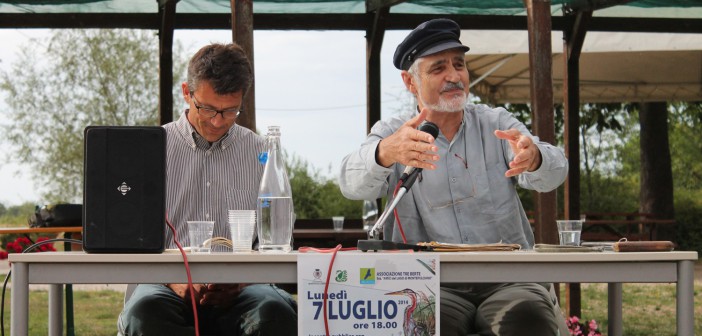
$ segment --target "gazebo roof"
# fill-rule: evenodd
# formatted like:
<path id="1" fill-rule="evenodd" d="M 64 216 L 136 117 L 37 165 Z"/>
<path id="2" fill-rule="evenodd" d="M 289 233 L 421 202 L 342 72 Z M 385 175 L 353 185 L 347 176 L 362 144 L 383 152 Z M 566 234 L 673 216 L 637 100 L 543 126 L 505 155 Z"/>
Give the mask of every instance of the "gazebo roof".
<path id="1" fill-rule="evenodd" d="M 253 2 L 254 29 L 349 30 L 367 30 L 373 21 L 367 14 L 379 8 L 390 6 L 389 15 L 385 29 L 410 29 L 426 19 L 440 15 L 454 19 L 465 29 L 499 29 L 526 30 L 526 12 L 523 0 L 407 0 L 257 0 Z M 0 0 L 0 28 L 131 28 L 158 29 L 160 25 L 159 7 L 167 3 L 177 2 L 174 29 L 226 29 L 231 27 L 231 0 L 105 0 Z M 598 9 L 587 29 L 594 31 L 702 32 L 702 3 L 695 0 L 640 0 L 636 1 L 618 0 L 553 0 L 550 5 L 554 31 L 564 27 L 563 14 L 578 9 Z"/>
<path id="2" fill-rule="evenodd" d="M 606 102 L 694 101 L 702 100 L 702 34 L 633 33 L 591 32 L 586 35 L 580 59 L 580 101 L 589 103 Z M 466 62 L 472 78 L 472 92 L 486 101 L 494 103 L 526 103 L 530 102 L 528 45 L 526 32 L 484 31 L 465 31 L 462 35 L 463 43 L 472 48 L 466 55 Z M 554 102 L 561 103 L 563 99 L 564 68 L 562 38 L 560 31 L 552 34 L 553 65 L 552 71 L 554 94 Z M 502 41 L 498 45 L 492 41 Z"/>
<path id="3" fill-rule="evenodd" d="M 257 0 L 253 2 L 254 14 L 281 14 L 322 13 L 357 14 L 366 13 L 366 4 L 396 3 L 392 6 L 391 13 L 418 14 L 505 15 L 525 15 L 523 0 L 494 0 L 488 1 L 472 0 L 410 0 L 406 1 L 352 0 Z M 158 3 L 165 1 L 123 0 L 55 0 L 49 1 L 5 0 L 0 2 L 0 13 L 158 13 Z M 700 8 L 700 2 L 693 0 L 638 0 L 619 5 L 622 10 L 613 16 L 629 17 L 643 14 L 649 18 L 652 14 L 639 11 L 643 9 L 656 8 L 656 17 L 699 17 L 700 12 L 690 12 L 689 8 Z M 230 13 L 231 0 L 179 0 L 177 13 Z M 553 16 L 558 15 L 562 6 L 574 7 L 591 2 L 599 7 L 608 7 L 625 2 L 613 0 L 586 1 L 574 0 L 552 0 Z"/>

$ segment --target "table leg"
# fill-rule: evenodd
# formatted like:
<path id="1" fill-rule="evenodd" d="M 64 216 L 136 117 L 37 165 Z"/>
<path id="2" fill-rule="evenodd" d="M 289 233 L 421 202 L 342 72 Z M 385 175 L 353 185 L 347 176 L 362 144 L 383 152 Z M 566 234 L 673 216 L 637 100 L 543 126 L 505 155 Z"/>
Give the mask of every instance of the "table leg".
<path id="1" fill-rule="evenodd" d="M 613 336 L 621 336 L 623 333 L 622 299 L 622 283 L 608 283 L 608 335 Z"/>
<path id="2" fill-rule="evenodd" d="M 73 299 L 73 289 L 72 284 L 65 284 L 65 292 L 66 326 L 66 336 L 74 336 L 75 334 L 74 318 Z"/>
<path id="3" fill-rule="evenodd" d="M 690 335 L 694 335 L 694 262 L 689 260 L 687 260 L 678 262 L 678 278 L 676 291 L 677 299 L 677 335 L 687 336 Z"/>
<path id="4" fill-rule="evenodd" d="M 11 267 L 12 273 L 11 309 L 11 335 L 22 336 L 28 335 L 28 304 L 29 298 L 28 294 L 29 290 L 28 285 L 28 265 L 24 263 L 13 262 Z"/>
<path id="5" fill-rule="evenodd" d="M 58 336 L 62 335 L 63 329 L 63 289 L 61 284 L 50 284 L 49 287 L 49 336 Z"/>
<path id="6" fill-rule="evenodd" d="M 73 291 L 72 284 L 66 284 L 65 287 L 66 309 L 66 336 L 74 336 L 75 334 L 74 318 L 73 301 Z M 64 242 L 64 251 L 72 251 L 72 243 Z M 66 232 L 64 235 L 65 238 L 69 239 L 73 238 L 73 234 L 70 232 Z"/>

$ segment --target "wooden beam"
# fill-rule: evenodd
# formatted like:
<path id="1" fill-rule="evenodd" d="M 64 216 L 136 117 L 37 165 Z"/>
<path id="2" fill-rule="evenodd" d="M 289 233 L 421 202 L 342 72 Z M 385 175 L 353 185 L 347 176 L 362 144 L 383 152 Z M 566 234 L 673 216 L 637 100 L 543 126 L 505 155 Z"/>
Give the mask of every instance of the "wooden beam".
<path id="1" fill-rule="evenodd" d="M 174 24 L 177 0 L 159 0 L 159 7 L 160 24 L 159 31 L 159 121 L 161 125 L 171 122 L 173 119 L 173 61 L 172 51 L 174 30 Z"/>
<path id="2" fill-rule="evenodd" d="M 366 133 L 370 133 L 371 127 L 380 119 L 381 113 L 381 68 L 380 53 L 382 46 L 385 30 L 385 24 L 386 18 L 389 13 L 389 7 L 384 7 L 367 14 L 372 17 L 372 24 L 366 32 L 366 60 L 367 80 L 366 84 L 367 90 L 367 108 L 366 119 L 367 117 Z"/>
<path id="3" fill-rule="evenodd" d="M 580 122 L 579 113 L 580 106 L 579 83 L 579 60 L 587 29 L 587 24 L 592 15 L 591 10 L 571 16 L 572 26 L 564 32 L 564 56 L 564 75 L 563 86 L 564 112 L 564 137 L 565 153 L 569 160 L 569 168 L 568 177 L 565 184 L 564 206 L 565 218 L 570 219 L 580 219 L 580 161 L 579 126 Z"/>
<path id="4" fill-rule="evenodd" d="M 579 84 L 579 61 L 587 30 L 588 23 L 592 17 L 592 11 L 582 11 L 566 16 L 572 24 L 564 30 L 564 70 L 564 86 L 563 90 L 564 100 L 564 145 L 569 167 L 568 175 L 564 189 L 564 217 L 568 219 L 580 219 L 580 162 L 579 127 L 580 123 L 579 112 L 580 105 Z M 566 309 L 569 316 L 581 316 L 581 289 L 580 284 L 572 283 L 566 287 Z"/>
<path id="5" fill-rule="evenodd" d="M 533 131 L 541 140 L 550 143 L 555 143 L 554 116 L 552 77 L 552 66 L 550 0 L 524 0 L 527 11 L 529 43 L 531 107 L 533 116 Z M 555 223 L 557 212 L 556 191 L 545 193 L 537 193 L 536 200 L 536 243 L 558 244 L 558 237 Z"/>
<path id="6" fill-rule="evenodd" d="M 243 48 L 251 64 L 253 74 L 254 68 L 254 61 L 253 20 L 254 20 L 252 0 L 231 0 L 231 18 L 232 40 Z M 253 82 L 244 99 L 243 110 L 236 122 L 240 125 L 256 132 L 255 88 L 256 79 L 254 74 Z"/>
<path id="7" fill-rule="evenodd" d="M 567 17 L 572 19 L 572 24 L 562 31 L 564 31 L 565 48 L 566 53 L 568 59 L 574 58 L 579 59 L 583 47 L 586 34 L 588 30 L 587 27 L 592 17 L 593 13 L 592 11 L 586 11 L 582 12 L 579 12 L 571 17 Z"/>
<path id="8" fill-rule="evenodd" d="M 160 20 L 157 13 L 0 13 L 0 28 L 106 28 L 159 29 Z M 369 19 L 366 14 L 254 14 L 254 30 L 367 30 Z M 450 15 L 428 14 L 388 14 L 385 30 L 411 30 L 421 23 L 432 19 L 444 17 L 454 20 L 465 30 L 524 30 L 527 24 L 527 18 L 523 16 L 499 15 Z M 601 17 L 593 17 L 589 25 L 589 31 L 634 32 L 669 33 L 702 33 L 702 19 L 694 18 L 677 19 L 669 18 Z M 222 14 L 175 13 L 175 29 L 231 29 L 231 14 Z M 553 30 L 564 30 L 567 25 L 565 17 L 551 17 Z"/>

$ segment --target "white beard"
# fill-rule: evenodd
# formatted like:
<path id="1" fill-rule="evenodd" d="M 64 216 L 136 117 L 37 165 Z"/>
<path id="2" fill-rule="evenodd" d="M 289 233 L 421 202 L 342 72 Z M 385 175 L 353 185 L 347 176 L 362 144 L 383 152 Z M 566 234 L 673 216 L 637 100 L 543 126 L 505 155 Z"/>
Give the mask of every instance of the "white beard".
<path id="1" fill-rule="evenodd" d="M 462 112 L 465 106 L 467 98 L 467 96 L 464 91 L 462 94 L 458 94 L 448 98 L 441 96 L 440 95 L 438 103 L 430 104 L 425 102 L 420 98 L 423 104 L 423 106 L 437 112 Z"/>

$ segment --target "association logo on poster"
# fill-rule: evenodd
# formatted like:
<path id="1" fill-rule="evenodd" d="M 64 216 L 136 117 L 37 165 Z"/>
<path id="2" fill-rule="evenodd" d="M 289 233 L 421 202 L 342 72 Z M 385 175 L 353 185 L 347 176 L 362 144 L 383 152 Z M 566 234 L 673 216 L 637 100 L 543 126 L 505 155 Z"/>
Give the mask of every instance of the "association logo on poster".
<path id="1" fill-rule="evenodd" d="M 365 335 L 401 336 L 422 336 L 439 335 L 439 263 L 438 256 L 424 256 L 420 253 L 364 253 L 363 252 L 338 252 L 329 275 L 330 254 L 299 254 L 298 259 L 298 334 L 306 336 L 326 336 L 324 324 L 325 316 L 329 327 L 330 335 L 343 336 Z M 326 294 L 324 290 L 328 279 L 329 283 Z"/>
<path id="2" fill-rule="evenodd" d="M 336 273 L 335 281 L 338 282 L 346 282 L 348 278 L 348 275 L 346 270 L 337 270 Z"/>
<path id="3" fill-rule="evenodd" d="M 360 283 L 363 284 L 375 284 L 376 276 L 375 272 L 375 268 L 360 268 Z"/>

